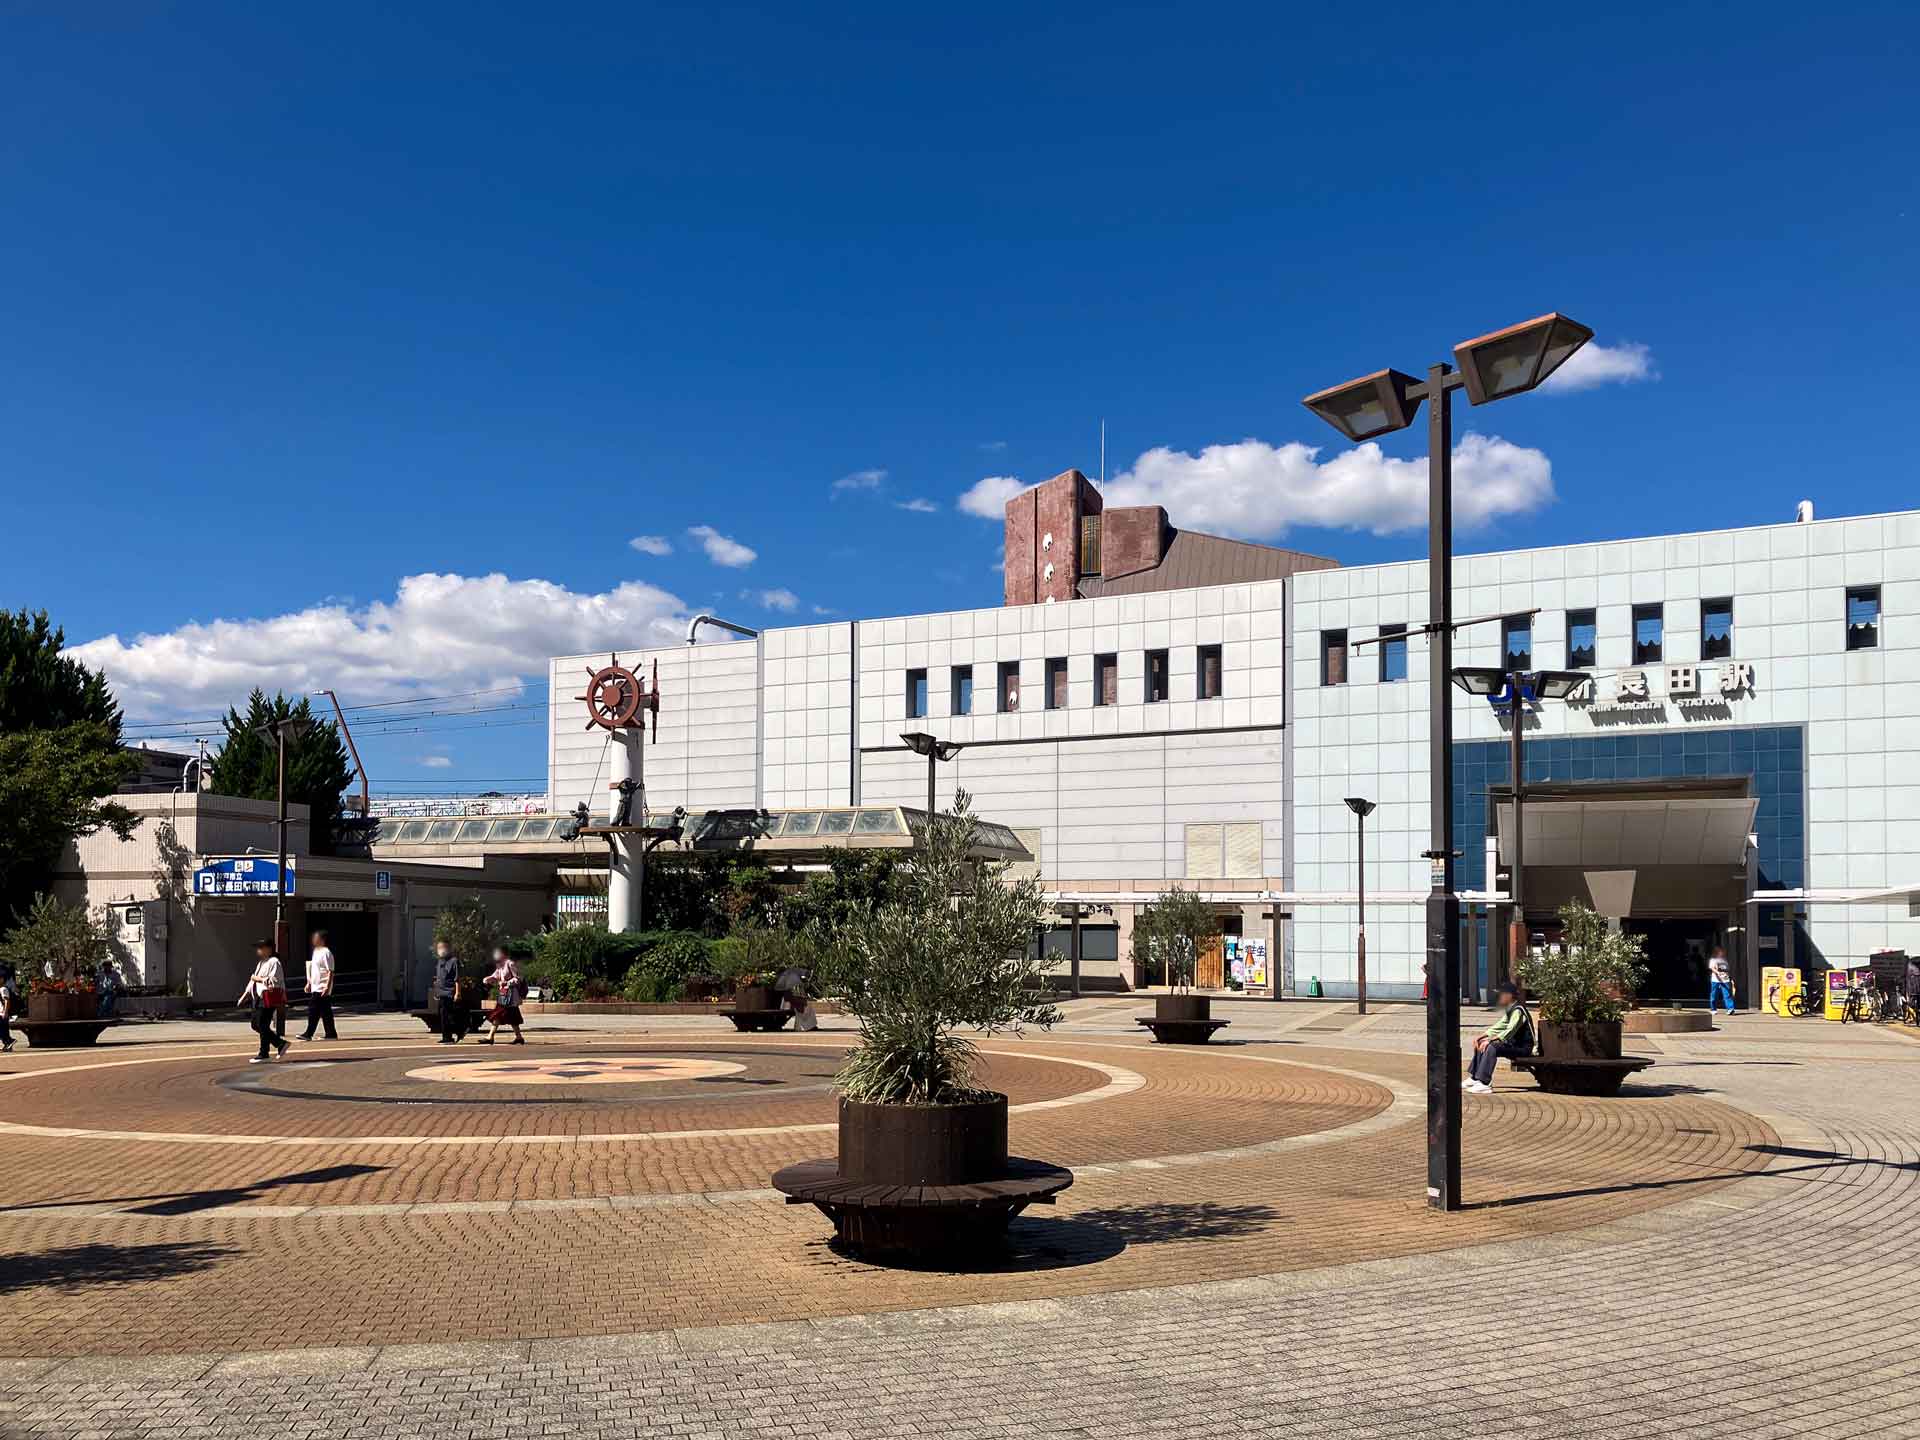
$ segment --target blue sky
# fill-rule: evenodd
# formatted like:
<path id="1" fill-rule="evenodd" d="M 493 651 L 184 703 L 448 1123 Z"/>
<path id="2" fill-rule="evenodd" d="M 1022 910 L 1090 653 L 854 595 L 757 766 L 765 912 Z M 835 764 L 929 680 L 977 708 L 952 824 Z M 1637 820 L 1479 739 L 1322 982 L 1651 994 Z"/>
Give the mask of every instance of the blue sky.
<path id="1" fill-rule="evenodd" d="M 1916 223 L 1915 16 L 1899 5 L 1602 8 L 1459 11 L 1274 7 L 784 7 L 198 5 L 12 7 L 0 47 L 0 263 L 9 280 L 0 340 L 0 474 L 16 523 L 0 603 L 46 607 L 108 667 L 134 719 L 211 716 L 255 681 L 367 703 L 486 690 L 470 700 L 369 712 L 424 717 L 364 745 L 377 784 L 487 785 L 541 775 L 545 747 L 505 687 L 550 652 L 661 637 L 691 608 L 763 623 L 995 604 L 998 525 L 956 507 L 1071 466 L 1095 470 L 1102 416 L 1118 495 L 1166 500 L 1176 521 L 1365 561 L 1422 553 L 1401 490 L 1420 432 L 1356 457 L 1297 404 L 1306 392 L 1387 363 L 1418 371 L 1462 338 L 1553 308 L 1591 324 L 1615 364 L 1603 382 L 1459 416 L 1482 440 L 1470 550 L 1781 519 L 1806 495 L 1829 515 L 1912 505 Z"/>

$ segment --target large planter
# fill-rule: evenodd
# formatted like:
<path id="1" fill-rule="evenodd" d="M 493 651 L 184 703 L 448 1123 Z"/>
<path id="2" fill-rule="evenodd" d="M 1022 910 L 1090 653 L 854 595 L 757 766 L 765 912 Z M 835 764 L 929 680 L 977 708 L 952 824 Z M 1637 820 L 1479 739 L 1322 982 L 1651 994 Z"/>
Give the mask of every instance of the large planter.
<path id="1" fill-rule="evenodd" d="M 877 1104 L 841 1099 L 839 1113 L 839 1175 L 845 1179 L 875 1184 L 914 1186 L 967 1184 L 999 1178 L 1007 1170 L 1007 1097 L 996 1094 L 989 1099 L 965 1104 L 938 1106 Z"/>
<path id="2" fill-rule="evenodd" d="M 1185 994 L 1172 994 L 1155 997 L 1155 1020 L 1164 1023 L 1191 1024 L 1203 1024 L 1210 1020 L 1210 996 Z"/>
<path id="3" fill-rule="evenodd" d="M 36 1022 L 91 1021 L 97 1018 L 99 1002 L 96 993 L 34 992 L 28 996 L 28 1017 Z"/>
<path id="4" fill-rule="evenodd" d="M 1623 1022 L 1542 1022 L 1538 1027 L 1540 1057 L 1549 1060 L 1619 1060 L 1622 1055 Z"/>
<path id="5" fill-rule="evenodd" d="M 741 1011 L 769 1011 L 781 1008 L 781 993 L 769 985 L 754 984 L 737 987 L 734 993 L 734 1007 Z"/>

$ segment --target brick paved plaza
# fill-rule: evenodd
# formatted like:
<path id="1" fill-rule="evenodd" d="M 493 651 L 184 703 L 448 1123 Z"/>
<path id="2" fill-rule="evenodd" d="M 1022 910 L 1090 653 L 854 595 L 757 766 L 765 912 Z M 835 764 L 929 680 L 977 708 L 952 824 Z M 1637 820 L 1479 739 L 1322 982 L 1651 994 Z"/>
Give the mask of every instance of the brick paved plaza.
<path id="1" fill-rule="evenodd" d="M 1626 1098 L 1558 1100 L 1509 1075 L 1466 1111 L 1467 1212 L 1439 1217 L 1423 1203 L 1422 1014 L 1394 1007 L 1362 1019 L 1335 1005 L 1231 1006 L 1235 1045 L 1157 1048 L 1128 1033 L 1137 1000 L 1083 1001 L 1053 1035 L 988 1043 L 992 1082 L 1013 1099 L 1013 1149 L 1075 1168 L 1062 1204 L 1016 1221 L 1006 1254 L 967 1274 L 875 1268 L 832 1251 L 825 1220 L 766 1188 L 772 1169 L 833 1149 L 831 1079 L 846 1032 L 740 1038 L 713 1022 L 546 1021 L 525 1048 L 441 1048 L 391 1019 L 348 1019 L 340 1042 L 298 1047 L 287 1063 L 248 1067 L 238 1026 L 127 1026 L 93 1052 L 15 1051 L 0 1072 L 0 1354 L 0 1434 L 21 1435 L 461 1434 L 1106 1435 L 1188 1432 L 1331 1436 L 1920 1434 L 1915 1180 L 1920 1164 L 1920 1043 L 1876 1031 L 1742 1016 L 1712 1034 L 1631 1041 L 1660 1062 Z"/>

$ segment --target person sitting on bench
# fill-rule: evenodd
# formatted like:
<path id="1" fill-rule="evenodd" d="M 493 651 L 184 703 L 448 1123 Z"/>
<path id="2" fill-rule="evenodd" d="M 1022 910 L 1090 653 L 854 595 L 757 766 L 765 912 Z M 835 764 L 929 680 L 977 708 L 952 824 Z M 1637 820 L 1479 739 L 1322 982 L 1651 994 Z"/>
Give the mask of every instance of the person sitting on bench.
<path id="1" fill-rule="evenodd" d="M 1471 1093 L 1483 1094 L 1492 1092 L 1491 1081 L 1500 1058 L 1524 1057 L 1533 1054 L 1535 1039 L 1532 1017 L 1511 982 L 1501 984 L 1498 995 L 1503 1011 L 1499 1018 L 1475 1039 L 1468 1077 L 1462 1083 L 1462 1088 Z"/>

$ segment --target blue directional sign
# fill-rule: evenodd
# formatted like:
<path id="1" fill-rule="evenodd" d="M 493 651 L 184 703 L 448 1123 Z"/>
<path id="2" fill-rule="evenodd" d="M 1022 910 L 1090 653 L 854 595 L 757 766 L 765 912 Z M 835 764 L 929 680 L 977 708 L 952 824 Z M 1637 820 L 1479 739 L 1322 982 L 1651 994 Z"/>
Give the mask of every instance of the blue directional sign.
<path id="1" fill-rule="evenodd" d="M 277 860 L 268 858 L 238 857 L 211 861 L 194 871 L 194 894 L 210 896 L 275 896 L 279 891 L 279 868 Z M 295 861 L 289 858 L 285 893 L 290 896 L 296 893 Z"/>

